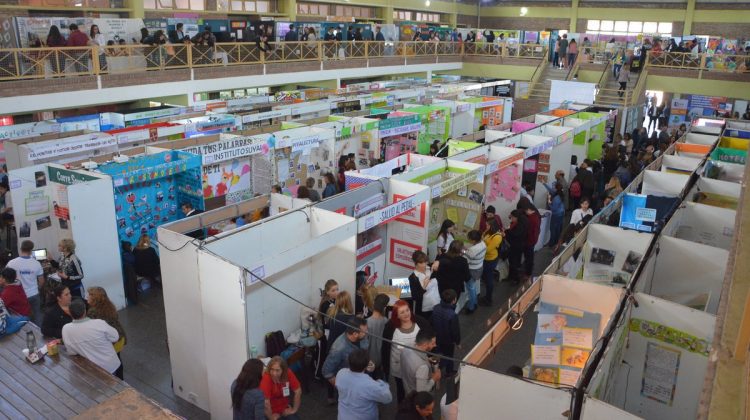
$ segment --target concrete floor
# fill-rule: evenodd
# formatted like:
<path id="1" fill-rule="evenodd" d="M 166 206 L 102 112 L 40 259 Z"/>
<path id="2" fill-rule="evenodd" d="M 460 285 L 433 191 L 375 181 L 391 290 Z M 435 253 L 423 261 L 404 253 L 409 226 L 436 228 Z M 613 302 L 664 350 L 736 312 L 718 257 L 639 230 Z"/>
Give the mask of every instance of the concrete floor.
<path id="1" fill-rule="evenodd" d="M 121 354 L 123 360 L 125 381 L 141 392 L 177 414 L 189 419 L 206 419 L 211 418 L 208 413 L 175 396 L 171 388 L 171 373 L 166 338 L 166 328 L 162 295 L 160 290 L 151 290 L 142 294 L 138 305 L 127 308 L 120 312 L 120 319 L 128 335 L 128 343 Z M 495 306 L 491 308 L 482 306 L 472 315 L 461 315 L 462 348 L 456 352 L 456 357 L 462 357 L 479 341 L 486 331 L 488 318 L 503 305 L 507 305 L 508 299 L 518 290 L 507 282 L 502 282 L 495 286 Z M 486 368 L 498 372 L 504 372 L 507 367 L 514 364 L 523 366 L 529 356 L 529 343 L 533 342 L 533 328 L 525 328 L 512 335 L 493 359 L 487 363 Z M 337 412 L 336 406 L 326 405 L 326 389 L 323 383 L 313 381 L 310 392 L 302 395 L 301 419 L 335 419 Z M 547 247 L 536 253 L 534 274 L 541 273 L 552 259 L 552 253 Z M 395 402 L 381 409 L 381 418 L 388 419 L 395 417 L 396 406 Z M 526 316 L 528 322 L 535 322 L 535 316 Z M 438 393 L 438 397 L 443 397 L 444 385 Z M 395 396 L 395 382 L 390 384 Z"/>

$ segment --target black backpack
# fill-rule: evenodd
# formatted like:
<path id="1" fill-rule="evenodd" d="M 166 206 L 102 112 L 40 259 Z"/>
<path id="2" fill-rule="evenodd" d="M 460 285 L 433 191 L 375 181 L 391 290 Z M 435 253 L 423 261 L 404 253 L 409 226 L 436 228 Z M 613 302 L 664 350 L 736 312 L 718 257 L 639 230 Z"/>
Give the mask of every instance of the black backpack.
<path id="1" fill-rule="evenodd" d="M 272 357 L 280 355 L 286 348 L 287 346 L 286 340 L 282 331 L 280 330 L 266 334 L 265 338 L 266 350 L 266 357 Z"/>

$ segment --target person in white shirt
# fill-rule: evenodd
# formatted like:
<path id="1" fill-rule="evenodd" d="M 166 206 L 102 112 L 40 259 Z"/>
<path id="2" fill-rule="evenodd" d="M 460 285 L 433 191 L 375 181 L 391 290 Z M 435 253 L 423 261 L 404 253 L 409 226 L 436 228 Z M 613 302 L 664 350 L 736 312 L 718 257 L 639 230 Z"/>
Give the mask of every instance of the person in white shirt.
<path id="1" fill-rule="evenodd" d="M 7 267 L 12 268 L 16 271 L 32 310 L 31 319 L 36 325 L 41 326 L 43 316 L 43 312 L 41 308 L 41 300 L 39 291 L 43 286 L 45 281 L 43 269 L 40 263 L 31 255 L 34 248 L 34 243 L 29 240 L 25 240 L 21 243 L 19 256 L 7 263 Z"/>
<path id="2" fill-rule="evenodd" d="M 86 316 L 86 305 L 82 299 L 76 299 L 68 306 L 73 321 L 63 326 L 62 331 L 62 339 L 69 354 L 82 356 L 103 369 L 123 380 L 123 368 L 115 350 L 113 344 L 119 340 L 119 334 L 116 329 L 108 325 L 106 321 L 99 319 L 91 319 Z"/>
<path id="3" fill-rule="evenodd" d="M 483 264 L 487 248 L 485 243 L 482 239 L 481 233 L 477 230 L 471 230 L 467 236 L 471 246 L 465 251 L 464 256 L 468 262 L 471 279 L 466 284 L 468 299 L 466 314 L 472 314 L 477 308 L 477 283 L 481 278 L 483 270 Z"/>
<path id="4" fill-rule="evenodd" d="M 570 222 L 569 224 L 575 225 L 581 221 L 582 221 L 585 216 L 589 215 L 593 216 L 593 212 L 590 206 L 590 202 L 588 198 L 582 198 L 580 202 L 580 208 L 574 210 L 571 216 Z"/>

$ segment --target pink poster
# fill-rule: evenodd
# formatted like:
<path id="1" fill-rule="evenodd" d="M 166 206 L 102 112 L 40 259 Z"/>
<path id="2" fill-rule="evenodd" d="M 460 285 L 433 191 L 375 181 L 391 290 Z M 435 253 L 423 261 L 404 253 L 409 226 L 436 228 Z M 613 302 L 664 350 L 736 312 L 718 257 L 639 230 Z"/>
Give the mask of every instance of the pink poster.
<path id="1" fill-rule="evenodd" d="M 532 129 L 538 126 L 535 123 L 519 121 L 513 121 L 512 124 L 511 132 L 516 133 L 524 132 Z"/>

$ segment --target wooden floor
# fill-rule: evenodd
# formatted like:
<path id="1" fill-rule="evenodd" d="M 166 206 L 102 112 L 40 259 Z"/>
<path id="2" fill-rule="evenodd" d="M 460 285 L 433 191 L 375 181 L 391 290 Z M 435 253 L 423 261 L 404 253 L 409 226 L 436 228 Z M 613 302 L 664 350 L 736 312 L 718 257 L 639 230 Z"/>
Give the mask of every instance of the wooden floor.
<path id="1" fill-rule="evenodd" d="M 142 395 L 127 384 L 80 356 L 68 356 L 62 345 L 58 356 L 46 356 L 42 361 L 32 365 L 25 358 L 22 351 L 26 346 L 25 337 L 28 330 L 34 331 L 39 346 L 45 345 L 40 330 L 32 324 L 28 324 L 16 334 L 0 338 L 0 419 L 38 418 L 53 419 L 73 418 L 80 415 L 80 418 L 103 418 L 96 413 L 102 411 L 110 413 L 108 417 L 113 419 L 112 412 L 118 412 L 118 406 L 128 413 L 128 418 L 171 419 L 177 417 Z"/>

